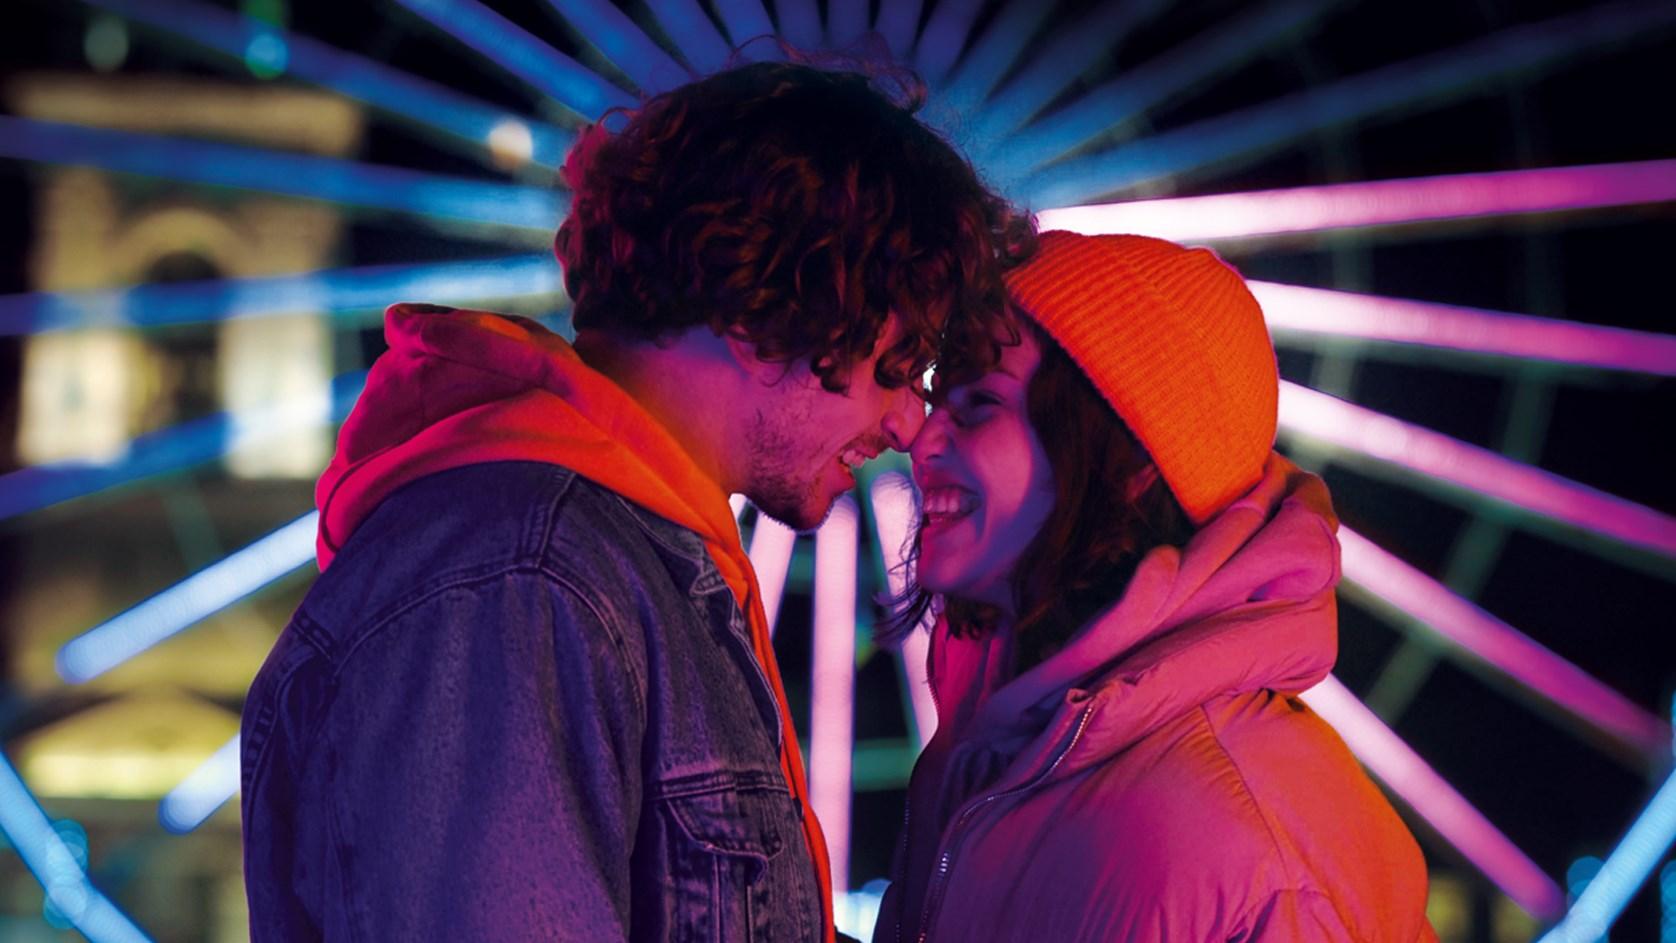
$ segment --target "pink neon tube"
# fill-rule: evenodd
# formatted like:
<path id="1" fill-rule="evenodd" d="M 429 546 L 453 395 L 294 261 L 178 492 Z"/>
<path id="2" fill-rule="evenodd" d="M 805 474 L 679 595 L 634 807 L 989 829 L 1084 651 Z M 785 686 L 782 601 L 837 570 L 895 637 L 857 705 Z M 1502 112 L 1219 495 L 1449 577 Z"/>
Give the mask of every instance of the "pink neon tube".
<path id="1" fill-rule="evenodd" d="M 889 589 L 893 595 L 900 595 L 907 580 L 902 566 L 904 552 L 916 506 L 913 486 L 907 476 L 889 471 L 875 478 L 870 489 L 870 497 Z M 927 744 L 935 732 L 938 720 L 934 701 L 931 696 L 926 666 L 929 644 L 928 626 L 921 626 L 910 633 L 901 646 L 900 655 L 914 716 L 920 746 Z"/>
<path id="2" fill-rule="evenodd" d="M 1304 701 L 1338 731 L 1358 759 L 1432 826 L 1520 907 L 1542 920 L 1556 920 L 1565 909 L 1565 895 L 1547 875 L 1334 677 L 1330 677 L 1302 695 Z"/>
<path id="3" fill-rule="evenodd" d="M 1420 621 L 1451 646 L 1466 653 L 1643 756 L 1661 762 L 1670 755 L 1671 727 L 1661 718 L 1648 712 L 1553 652 L 1355 532 L 1343 527 L 1339 530 L 1344 576 L 1363 590 Z"/>
<path id="4" fill-rule="evenodd" d="M 1280 420 L 1282 427 L 1294 433 L 1399 466 L 1587 531 L 1670 557 L 1676 557 L 1676 519 L 1499 454 L 1292 383 L 1282 381 L 1280 393 Z"/>
<path id="5" fill-rule="evenodd" d="M 1566 364 L 1676 376 L 1676 336 L 1606 327 L 1555 319 L 1266 282 L 1253 281 L 1248 284 L 1261 305 L 1271 330 L 1351 337 Z"/>
<path id="6" fill-rule="evenodd" d="M 1210 240 L 1475 217 L 1632 205 L 1676 200 L 1676 160 L 1651 161 L 1440 176 L 1069 207 L 1041 212 L 1040 221 L 1043 229 L 1067 229 L 1087 234 L 1136 233 L 1179 241 Z"/>
<path id="7" fill-rule="evenodd" d="M 810 801 L 826 837 L 831 862 L 834 895 L 847 893 L 852 778 L 854 705 L 858 513 L 853 500 L 845 495 L 816 533 L 810 741 Z"/>
<path id="8" fill-rule="evenodd" d="M 763 514 L 759 511 L 748 555 L 757 576 L 770 634 L 774 632 L 797 535 L 793 530 Z"/>

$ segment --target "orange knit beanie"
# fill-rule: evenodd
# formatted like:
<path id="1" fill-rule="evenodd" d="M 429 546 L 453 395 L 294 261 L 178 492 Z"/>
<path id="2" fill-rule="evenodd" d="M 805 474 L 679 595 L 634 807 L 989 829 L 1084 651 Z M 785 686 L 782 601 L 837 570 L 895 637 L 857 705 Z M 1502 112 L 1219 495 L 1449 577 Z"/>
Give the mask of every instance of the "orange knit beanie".
<path id="1" fill-rule="evenodd" d="M 1039 253 L 1005 276 L 1012 300 L 1067 351 L 1151 455 L 1177 500 L 1196 524 L 1203 524 L 1253 487 L 1260 478 L 1276 435 L 1278 378 L 1275 356 L 1260 307 L 1237 272 L 1207 249 L 1188 249 L 1165 240 L 1133 235 L 1086 236 L 1062 231 L 1041 233 Z"/>

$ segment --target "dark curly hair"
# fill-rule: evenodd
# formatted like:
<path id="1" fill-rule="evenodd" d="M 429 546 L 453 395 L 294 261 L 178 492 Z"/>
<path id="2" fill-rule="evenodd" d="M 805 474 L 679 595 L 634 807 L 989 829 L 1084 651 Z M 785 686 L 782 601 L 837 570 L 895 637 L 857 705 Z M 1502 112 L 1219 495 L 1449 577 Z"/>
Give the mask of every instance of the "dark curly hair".
<path id="1" fill-rule="evenodd" d="M 1196 528 L 1160 476 L 1130 500 L 1125 495 L 1135 475 L 1153 463 L 1151 457 L 1064 349 L 1023 314 L 1014 311 L 999 343 L 1019 343 L 1021 331 L 1029 331 L 1041 351 L 1041 359 L 1026 388 L 1026 410 L 1053 474 L 1054 502 L 1040 530 L 1023 551 L 1011 575 L 1019 672 L 1029 669 L 1059 649 L 1087 621 L 1121 597 L 1142 557 L 1155 546 L 1184 546 Z M 876 633 L 883 642 L 900 642 L 940 601 L 910 579 L 902 595 L 884 601 L 897 611 Z M 991 632 L 1000 613 L 993 607 L 954 597 L 940 600 L 952 634 L 964 637 Z M 950 389 L 972 381 L 988 369 L 980 359 L 940 365 L 935 402 Z M 918 551 L 917 527 L 906 552 L 908 570 Z"/>
<path id="2" fill-rule="evenodd" d="M 649 99 L 614 133 L 593 125 L 573 149 L 563 172 L 574 192 L 571 210 L 554 239 L 578 328 L 657 342 L 698 324 L 751 342 L 764 361 L 789 363 L 805 357 L 827 391 L 842 391 L 851 366 L 869 355 L 890 312 L 903 320 L 904 336 L 878 360 L 877 380 L 891 389 L 914 381 L 942 348 L 984 347 L 1005 305 L 1000 264 L 1027 254 L 1034 244 L 1034 222 L 985 188 L 968 162 L 913 115 L 924 99 L 923 86 L 909 74 L 893 73 L 894 97 L 873 76 L 766 61 L 722 72 Z"/>

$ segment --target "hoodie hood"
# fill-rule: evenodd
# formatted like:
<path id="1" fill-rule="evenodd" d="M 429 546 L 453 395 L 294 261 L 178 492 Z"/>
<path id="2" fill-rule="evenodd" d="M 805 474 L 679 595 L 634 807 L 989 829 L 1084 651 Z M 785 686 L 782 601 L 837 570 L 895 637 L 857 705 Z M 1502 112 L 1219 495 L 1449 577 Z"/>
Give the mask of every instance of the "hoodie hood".
<path id="1" fill-rule="evenodd" d="M 956 639 L 939 632 L 931 663 L 932 682 L 941 703 L 972 703 L 971 687 L 985 688 L 958 735 L 977 766 L 1005 766 L 1008 783 L 1040 775 L 1050 762 L 1054 778 L 1070 775 L 1122 750 L 1194 707 L 1218 696 L 1267 689 L 1291 696 L 1326 678 L 1336 658 L 1336 613 L 1333 590 L 1340 576 L 1336 521 L 1324 482 L 1273 453 L 1257 486 L 1199 530 L 1184 548 L 1158 547 L 1142 560 L 1121 599 L 1046 661 L 1016 677 L 990 686 L 977 681 L 1005 659 L 1000 638 Z M 960 779 L 989 778 L 977 768 Z"/>
<path id="2" fill-rule="evenodd" d="M 390 349 L 372 366 L 364 392 L 340 432 L 337 450 L 315 491 L 320 517 L 316 554 L 322 570 L 380 502 L 403 485 L 443 470 L 484 462 L 537 461 L 563 466 L 657 515 L 698 534 L 747 620 L 754 650 L 780 706 L 783 772 L 805 811 L 804 825 L 827 910 L 826 938 L 831 940 L 830 883 L 825 843 L 808 801 L 804 772 L 754 572 L 741 545 L 727 497 L 658 421 L 613 381 L 587 366 L 566 340 L 527 319 L 431 305 L 396 304 L 386 312 L 385 336 Z"/>

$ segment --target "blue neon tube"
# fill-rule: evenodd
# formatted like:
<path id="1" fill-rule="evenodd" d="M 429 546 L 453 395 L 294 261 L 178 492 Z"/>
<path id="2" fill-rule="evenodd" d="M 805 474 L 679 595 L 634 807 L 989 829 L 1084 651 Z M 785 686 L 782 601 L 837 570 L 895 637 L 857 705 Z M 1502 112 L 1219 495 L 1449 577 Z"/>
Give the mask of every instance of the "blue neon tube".
<path id="1" fill-rule="evenodd" d="M 149 943 L 149 938 L 93 885 L 16 771 L 4 757 L 0 755 L 0 828 L 58 910 L 93 943 Z"/>
<path id="2" fill-rule="evenodd" d="M 805 50 L 816 49 L 821 45 L 823 33 L 815 0 L 774 0 L 781 34 L 794 46 Z"/>
<path id="3" fill-rule="evenodd" d="M 60 649 L 56 661 L 59 674 L 72 685 L 89 681 L 234 603 L 314 561 L 318 512 L 312 511 L 201 570 L 186 579 L 69 641 Z"/>
<path id="4" fill-rule="evenodd" d="M 1676 773 L 1665 781 L 1561 921 L 1539 943 L 1590 943 L 1604 938 L 1635 892 L 1651 873 L 1676 839 Z"/>
<path id="5" fill-rule="evenodd" d="M 560 165 L 574 135 L 547 122 L 519 116 L 379 62 L 294 33 L 276 30 L 270 25 L 209 4 L 182 0 L 83 0 L 89 4 L 228 56 L 242 58 L 254 32 L 260 30 L 276 34 L 288 50 L 286 74 L 338 93 L 468 145 L 474 154 L 487 155 L 492 133 L 510 121 L 527 127 L 533 140 L 532 163 L 551 168 Z"/>
<path id="6" fill-rule="evenodd" d="M 1228 71 L 1263 52 L 1267 46 L 1320 15 L 1335 0 L 1285 0 L 1236 17 L 1177 48 L 1081 95 L 1077 100 L 1033 122 L 994 147 L 985 165 L 994 179 L 1017 179 L 1037 166 L 1072 151 L 1096 137 L 1130 121 L 1212 75 Z"/>
<path id="7" fill-rule="evenodd" d="M 1004 87 L 995 93 L 974 117 L 973 140 L 983 142 L 995 140 L 1021 127 L 1101 56 L 1120 46 L 1129 31 L 1164 5 L 1165 0 L 1107 0 L 1087 16 L 1080 18 L 1055 34 L 1044 49 L 1037 55 Z"/>
<path id="8" fill-rule="evenodd" d="M 240 782 L 240 737 L 235 735 L 161 800 L 158 812 L 160 823 L 171 832 L 183 835 L 196 829 L 237 792 Z"/>
<path id="9" fill-rule="evenodd" d="M 548 0 L 553 7 L 614 65 L 632 80 L 644 93 L 654 94 L 677 86 L 693 78 L 690 71 L 678 63 L 649 38 L 627 15 L 606 0 Z"/>
<path id="10" fill-rule="evenodd" d="M 614 107 L 633 107 L 636 98 L 475 0 L 397 0 L 403 6 L 480 54 L 483 58 L 590 121 Z"/>
<path id="11" fill-rule="evenodd" d="M 545 233 L 554 230 L 563 216 L 565 201 L 558 190 L 445 176 L 404 169 L 206 141 L 0 116 L 0 157 L 88 166 L 203 185 L 224 186 L 411 214 L 470 226 L 489 233 L 502 229 Z"/>
<path id="12" fill-rule="evenodd" d="M 142 327 L 209 322 L 308 311 L 341 312 L 382 308 L 396 300 L 411 299 L 445 303 L 561 294 L 560 272 L 554 259 L 543 252 L 460 262 L 386 265 L 327 270 L 289 275 L 219 280 L 73 292 L 36 292 L 0 296 L 0 336 L 97 327 Z"/>
<path id="13" fill-rule="evenodd" d="M 959 57 L 981 6 L 981 0 L 943 0 L 935 6 L 915 50 L 915 65 L 924 80 L 931 85 L 939 84 Z"/>
<path id="14" fill-rule="evenodd" d="M 1596 46 L 1609 47 L 1676 20 L 1676 3 L 1619 3 L 1527 26 L 1516 27 L 1456 49 L 1375 70 L 1324 87 L 1309 89 L 1253 108 L 1198 123 L 1091 156 L 1056 165 L 1035 176 L 1021 192 L 1025 203 L 1036 207 L 1070 206 L 1165 177 L 1187 173 L 1216 162 L 1262 152 L 1320 129 L 1415 102 L 1478 91 L 1485 80 L 1498 74 L 1536 67 L 1551 60 Z"/>
<path id="15" fill-rule="evenodd" d="M 62 462 L 26 467 L 0 476 L 0 521 L 61 503 L 210 462 L 226 454 L 237 429 L 241 445 L 293 432 L 297 423 L 250 423 L 246 418 L 225 412 L 139 436 L 131 442 L 123 459 L 109 463 Z M 365 369 L 343 374 L 333 380 L 331 422 L 343 422 L 365 384 Z"/>

